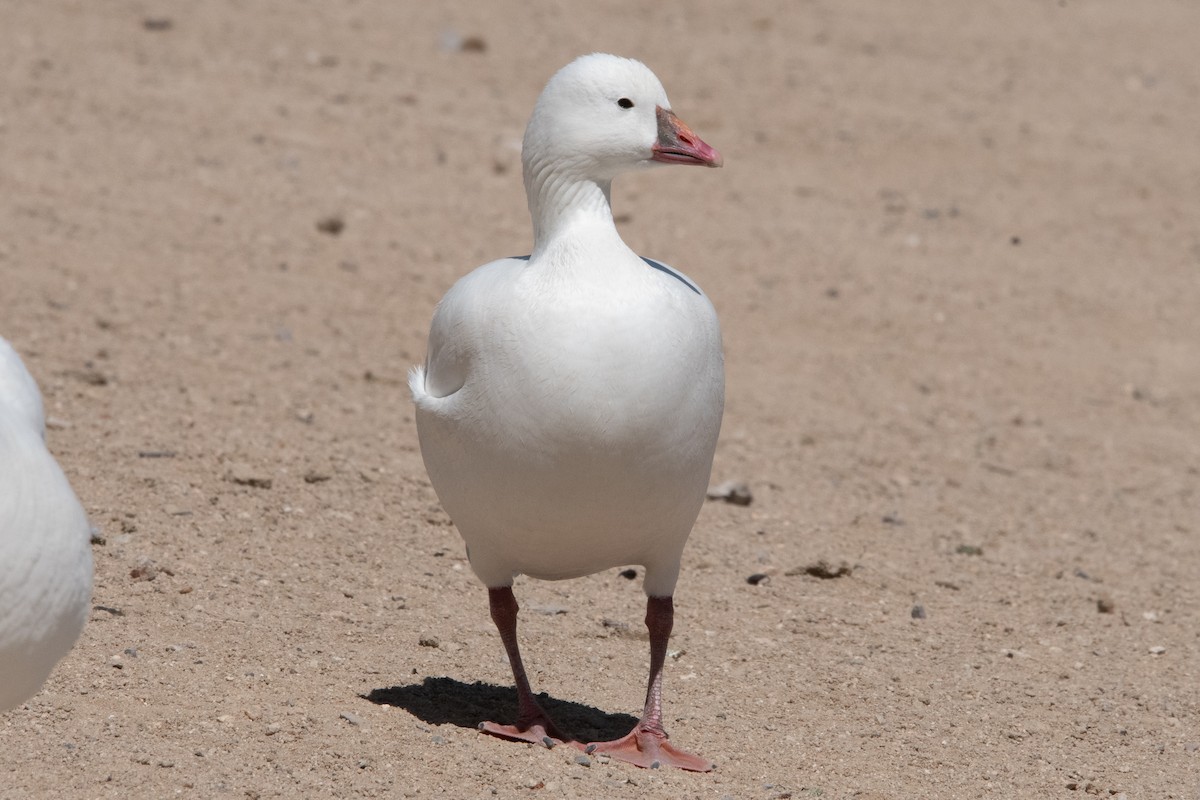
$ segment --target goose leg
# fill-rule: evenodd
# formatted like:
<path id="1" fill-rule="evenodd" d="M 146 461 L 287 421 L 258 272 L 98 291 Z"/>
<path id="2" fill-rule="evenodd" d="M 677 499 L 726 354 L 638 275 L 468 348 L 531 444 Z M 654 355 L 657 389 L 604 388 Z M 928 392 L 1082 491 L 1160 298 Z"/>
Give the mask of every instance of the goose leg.
<path id="1" fill-rule="evenodd" d="M 504 725 L 491 721 L 481 722 L 478 727 L 480 731 L 503 738 L 543 745 L 548 748 L 573 740 L 561 732 L 540 705 L 531 690 L 520 655 L 516 632 L 519 606 L 510 587 L 488 588 L 491 616 L 499 632 L 510 662 L 518 695 L 518 715 L 515 725 Z"/>
<path id="2" fill-rule="evenodd" d="M 668 742 L 668 736 L 662 724 L 662 673 L 668 643 L 673 623 L 673 597 L 648 597 L 646 623 L 649 632 L 651 655 L 649 684 L 642 717 L 629 734 L 617 740 L 587 744 L 584 752 L 601 754 L 645 768 L 656 769 L 662 766 L 670 766 L 693 771 L 706 772 L 716 768 L 711 762 L 675 747 Z"/>

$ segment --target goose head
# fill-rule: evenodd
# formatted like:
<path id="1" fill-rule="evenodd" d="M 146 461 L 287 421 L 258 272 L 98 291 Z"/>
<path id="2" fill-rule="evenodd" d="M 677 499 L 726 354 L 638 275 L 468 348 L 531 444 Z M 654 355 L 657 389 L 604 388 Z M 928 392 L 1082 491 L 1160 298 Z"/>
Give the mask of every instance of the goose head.
<path id="1" fill-rule="evenodd" d="M 662 84 L 649 68 L 636 60 L 598 53 L 580 57 L 558 71 L 549 81 L 538 100 L 525 133 L 522 152 L 527 182 L 548 170 L 606 184 L 621 172 L 662 164 L 675 164 L 720 167 L 723 160 L 718 152 L 698 137 L 674 114 Z"/>

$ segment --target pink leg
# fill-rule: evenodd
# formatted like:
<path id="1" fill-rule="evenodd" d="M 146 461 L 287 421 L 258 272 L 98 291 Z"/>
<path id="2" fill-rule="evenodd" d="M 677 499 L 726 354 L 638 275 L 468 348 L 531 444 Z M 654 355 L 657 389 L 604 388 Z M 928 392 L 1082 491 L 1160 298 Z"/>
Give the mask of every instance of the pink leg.
<path id="1" fill-rule="evenodd" d="M 656 769 L 665 765 L 693 771 L 706 772 L 716 768 L 711 762 L 670 745 L 662 721 L 662 673 L 668 643 L 673 623 L 673 601 L 671 597 L 649 597 L 647 604 L 646 624 L 649 631 L 651 652 L 650 675 L 643 715 L 631 732 L 624 737 L 608 742 L 601 742 L 588 744 L 585 752 L 606 754 L 615 759 L 628 762 L 644 768 Z"/>
<path id="2" fill-rule="evenodd" d="M 531 690 L 521 658 L 516 634 L 519 606 L 510 587 L 489 588 L 489 600 L 491 616 L 499 632 L 510 662 L 518 695 L 518 717 L 515 725 L 503 725 L 489 721 L 480 723 L 478 727 L 480 731 L 504 738 L 544 745 L 548 748 L 573 740 L 562 734 L 538 703 Z"/>

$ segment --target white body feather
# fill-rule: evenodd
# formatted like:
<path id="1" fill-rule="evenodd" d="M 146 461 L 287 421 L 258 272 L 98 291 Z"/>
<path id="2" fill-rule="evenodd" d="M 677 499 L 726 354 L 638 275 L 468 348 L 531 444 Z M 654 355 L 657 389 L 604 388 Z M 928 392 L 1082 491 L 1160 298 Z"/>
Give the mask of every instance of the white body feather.
<path id="1" fill-rule="evenodd" d="M 36 694 L 57 662 L 73 647 L 87 618 L 92 586 L 92 565 L 89 521 L 67 480 L 45 444 L 42 402 L 35 383 L 9 344 L 0 338 L 0 712 L 16 706 Z"/>

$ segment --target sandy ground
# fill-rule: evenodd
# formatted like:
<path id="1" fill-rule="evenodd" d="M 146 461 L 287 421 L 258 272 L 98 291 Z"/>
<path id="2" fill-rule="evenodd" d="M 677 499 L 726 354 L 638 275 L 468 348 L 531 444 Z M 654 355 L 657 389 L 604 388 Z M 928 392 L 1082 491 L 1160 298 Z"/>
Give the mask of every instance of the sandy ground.
<path id="1" fill-rule="evenodd" d="M 1200 798 L 1200 7 L 1193 3 L 941 2 L 552 3 L 38 2 L 0 1 L 0 333 L 20 348 L 47 395 L 51 445 L 97 525 L 95 610 L 79 644 L 32 702 L 0 717 L 0 797 L 414 797 L 743 798 Z M 677 112 L 727 157 L 724 171 L 659 170 L 618 181 L 615 206 L 631 246 L 683 269 L 707 289 L 723 318 L 729 399 L 713 480 L 747 480 L 753 504 L 706 506 L 685 556 L 665 715 L 674 740 L 720 764 L 712 775 L 651 772 L 483 737 L 474 723 L 512 710 L 511 676 L 462 546 L 423 473 L 404 374 L 422 355 L 432 305 L 460 274 L 493 257 L 528 252 L 530 236 L 520 181 L 518 141 L 539 87 L 563 62 L 594 49 L 641 57 L 662 77 Z M 641 707 L 647 661 L 640 584 L 614 572 L 559 584 L 520 581 L 523 644 L 536 688 L 580 736 L 618 732 Z M 823 579 L 805 571 L 822 560 L 849 573 Z"/>

